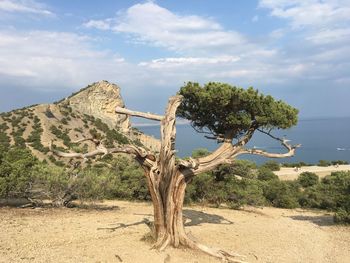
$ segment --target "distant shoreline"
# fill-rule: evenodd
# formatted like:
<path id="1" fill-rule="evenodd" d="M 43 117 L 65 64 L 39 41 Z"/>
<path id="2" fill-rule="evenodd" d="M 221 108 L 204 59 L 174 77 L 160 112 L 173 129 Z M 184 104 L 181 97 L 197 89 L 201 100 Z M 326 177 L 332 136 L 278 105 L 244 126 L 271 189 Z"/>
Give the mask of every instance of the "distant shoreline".
<path id="1" fill-rule="evenodd" d="M 282 180 L 293 180 L 297 179 L 300 174 L 304 172 L 311 172 L 316 174 L 321 178 L 331 174 L 332 172 L 341 171 L 350 171 L 350 164 L 346 164 L 348 165 L 331 166 L 323 167 L 314 165 L 312 166 L 304 166 L 300 167 L 296 172 L 295 168 L 285 167 L 281 167 L 281 171 L 274 171 L 275 174 Z"/>

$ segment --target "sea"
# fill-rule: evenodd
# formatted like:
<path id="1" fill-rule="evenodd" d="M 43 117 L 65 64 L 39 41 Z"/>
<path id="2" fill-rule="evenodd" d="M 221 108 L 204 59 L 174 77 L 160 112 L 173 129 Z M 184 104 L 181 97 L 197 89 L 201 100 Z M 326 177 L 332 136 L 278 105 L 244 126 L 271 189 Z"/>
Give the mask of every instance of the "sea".
<path id="1" fill-rule="evenodd" d="M 275 136 L 282 137 L 289 139 L 291 144 L 301 144 L 302 146 L 296 150 L 295 156 L 287 158 L 274 159 L 281 163 L 288 163 L 303 162 L 312 164 L 316 164 L 321 160 L 326 160 L 330 161 L 337 160 L 342 160 L 350 162 L 350 117 L 348 118 L 329 118 L 309 119 L 299 120 L 298 125 L 288 130 L 278 130 L 272 132 Z M 177 130 L 175 147 L 177 151 L 177 155 L 181 158 L 191 156 L 193 150 L 200 148 L 205 148 L 212 152 L 219 146 L 216 141 L 205 138 L 203 134 L 198 133 L 188 124 L 178 124 L 176 127 Z M 247 147 L 260 149 L 271 152 L 284 152 L 286 149 L 281 146 L 277 141 L 262 133 L 256 132 Z M 160 139 L 160 126 L 135 126 L 140 130 L 146 134 L 151 135 Z M 251 160 L 259 164 L 266 162 L 269 158 L 251 155 L 242 155 L 238 158 Z"/>

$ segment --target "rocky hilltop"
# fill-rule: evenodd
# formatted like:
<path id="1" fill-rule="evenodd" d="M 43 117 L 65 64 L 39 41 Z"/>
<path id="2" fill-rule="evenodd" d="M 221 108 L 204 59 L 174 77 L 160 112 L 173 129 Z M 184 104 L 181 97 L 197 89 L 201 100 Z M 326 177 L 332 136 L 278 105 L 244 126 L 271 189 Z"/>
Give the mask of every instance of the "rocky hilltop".
<path id="1" fill-rule="evenodd" d="M 122 98 L 120 94 L 120 89 L 117 85 L 110 83 L 106 81 L 101 81 L 88 86 L 75 94 L 74 94 L 60 103 L 69 105 L 73 110 L 93 116 L 100 119 L 109 126 L 109 128 L 113 129 L 117 128 L 125 132 L 128 132 L 130 128 L 130 121 L 128 116 L 116 114 L 114 109 L 118 106 L 121 107 L 125 106 Z"/>
<path id="2" fill-rule="evenodd" d="M 134 128 L 130 127 L 130 120 L 128 116 L 115 114 L 114 110 L 116 106 L 124 107 L 124 103 L 120 93 L 120 89 L 117 85 L 104 81 L 100 81 L 87 86 L 79 91 L 66 98 L 52 104 L 44 104 L 34 105 L 9 112 L 0 114 L 0 144 L 15 145 L 19 147 L 28 147 L 39 159 L 58 164 L 63 162 L 50 152 L 48 146 L 52 142 L 62 151 L 86 152 L 94 149 L 95 145 L 91 142 L 77 143 L 77 141 L 86 138 L 95 138 L 103 140 L 107 147 L 114 147 L 121 144 L 132 144 L 146 147 L 146 148 L 157 151 L 160 146 L 160 142 L 154 138 L 146 135 Z"/>

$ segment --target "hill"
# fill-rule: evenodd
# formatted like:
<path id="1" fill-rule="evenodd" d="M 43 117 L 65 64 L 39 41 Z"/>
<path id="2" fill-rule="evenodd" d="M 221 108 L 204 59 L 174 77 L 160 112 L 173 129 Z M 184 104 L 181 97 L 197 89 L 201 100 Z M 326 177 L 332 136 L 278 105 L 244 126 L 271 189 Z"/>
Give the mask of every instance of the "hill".
<path id="1" fill-rule="evenodd" d="M 135 128 L 131 128 L 129 116 L 115 114 L 115 106 L 124 107 L 124 103 L 120 93 L 120 89 L 117 85 L 104 81 L 100 81 L 87 86 L 79 91 L 66 98 L 52 104 L 44 104 L 34 105 L 27 107 L 0 114 L 0 144 L 9 145 L 14 145 L 29 148 L 35 156 L 42 160 L 57 164 L 63 163 L 50 153 L 48 148 L 51 141 L 61 150 L 65 150 L 69 149 L 79 152 L 86 152 L 92 150 L 95 146 L 93 142 L 86 141 L 82 144 L 76 143 L 85 138 L 103 139 L 106 146 L 111 147 L 121 144 L 129 143 L 137 145 L 142 145 L 147 148 L 157 150 L 160 146 L 159 141 L 150 136 L 146 136 Z"/>

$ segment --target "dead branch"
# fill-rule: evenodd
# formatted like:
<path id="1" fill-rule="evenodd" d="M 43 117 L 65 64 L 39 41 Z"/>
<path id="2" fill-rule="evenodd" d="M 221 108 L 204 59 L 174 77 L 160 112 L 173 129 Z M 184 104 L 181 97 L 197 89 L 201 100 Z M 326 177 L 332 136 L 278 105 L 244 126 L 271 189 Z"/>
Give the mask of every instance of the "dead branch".
<path id="1" fill-rule="evenodd" d="M 149 166 L 153 165 L 156 159 L 153 153 L 147 151 L 143 148 L 132 145 L 127 145 L 123 147 L 107 148 L 101 144 L 94 150 L 90 152 L 83 154 L 85 153 L 67 153 L 60 151 L 57 150 L 52 147 L 52 143 L 50 143 L 49 146 L 51 152 L 60 157 L 67 158 L 78 158 L 86 160 L 89 158 L 99 155 L 102 155 L 102 157 L 108 154 L 119 153 L 123 153 L 135 155 L 137 157 L 136 160 L 143 165 L 148 166 Z"/>
<path id="2" fill-rule="evenodd" d="M 133 111 L 125 108 L 120 107 L 116 107 L 115 111 L 119 114 L 124 114 L 132 116 L 144 118 L 157 121 L 162 121 L 164 118 L 164 116 L 150 113 L 146 113 L 137 111 Z"/>
<path id="3" fill-rule="evenodd" d="M 87 138 L 82 138 L 75 141 L 73 141 L 71 142 L 76 144 L 79 143 L 86 141 L 91 141 L 96 145 L 102 144 L 101 143 L 102 141 L 95 138 L 89 137 Z"/>
<path id="4" fill-rule="evenodd" d="M 289 151 L 285 153 L 273 153 L 262 150 L 256 149 L 251 149 L 243 148 L 239 151 L 237 155 L 245 154 L 249 154 L 258 155 L 271 158 L 282 158 L 294 156 L 295 152 L 297 148 L 301 147 L 301 144 L 292 145 L 288 143 L 289 141 L 288 139 L 282 138 L 277 137 L 271 134 L 270 131 L 267 132 L 260 129 L 257 129 L 258 131 L 263 133 L 276 140 L 281 142 L 281 145 Z"/>

